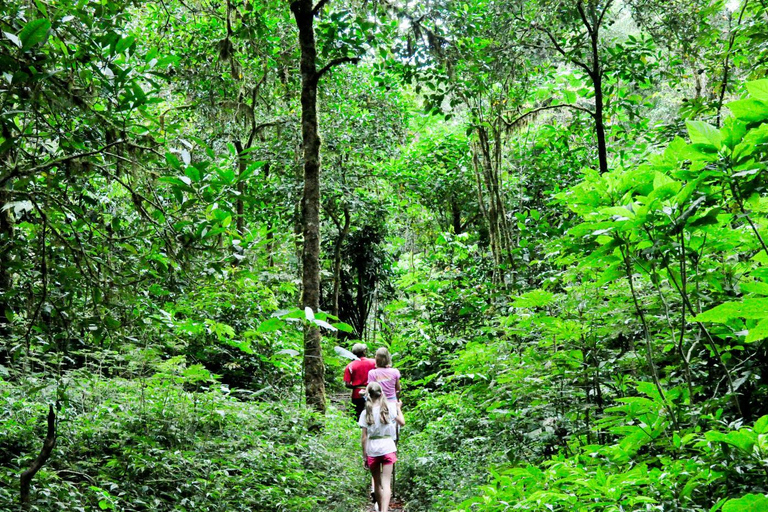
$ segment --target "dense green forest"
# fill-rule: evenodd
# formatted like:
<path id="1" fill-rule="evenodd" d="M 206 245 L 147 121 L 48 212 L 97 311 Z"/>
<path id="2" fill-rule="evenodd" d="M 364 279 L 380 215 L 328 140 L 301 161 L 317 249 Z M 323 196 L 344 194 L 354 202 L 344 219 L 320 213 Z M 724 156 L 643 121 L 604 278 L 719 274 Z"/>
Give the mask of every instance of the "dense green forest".
<path id="1" fill-rule="evenodd" d="M 399 442 L 395 494 L 408 511 L 768 511 L 768 3 L 762 0 L 189 0 L 3 0 L 0 11 L 0 511 L 366 511 L 370 478 L 360 462 L 360 434 L 341 378 L 347 361 L 334 347 L 388 347 L 404 379 L 401 397 L 407 422 Z"/>

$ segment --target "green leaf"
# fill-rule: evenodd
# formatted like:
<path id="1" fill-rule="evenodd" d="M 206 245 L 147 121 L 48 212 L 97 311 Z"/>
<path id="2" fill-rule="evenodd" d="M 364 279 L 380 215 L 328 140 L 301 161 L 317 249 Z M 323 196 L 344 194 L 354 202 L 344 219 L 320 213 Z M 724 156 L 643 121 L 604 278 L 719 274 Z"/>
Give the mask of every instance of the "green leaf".
<path id="1" fill-rule="evenodd" d="M 541 290 L 533 290 L 520 296 L 513 302 L 513 306 L 519 308 L 528 308 L 543 307 L 548 305 L 554 301 L 554 294 Z"/>
<path id="2" fill-rule="evenodd" d="M 768 512 L 768 499 L 763 495 L 749 494 L 741 498 L 734 500 L 729 500 L 723 507 L 723 512 Z"/>
<path id="3" fill-rule="evenodd" d="M 123 53 L 127 49 L 133 44 L 135 40 L 135 36 L 132 35 L 121 39 L 117 44 L 115 49 L 115 53 Z"/>
<path id="4" fill-rule="evenodd" d="M 761 79 L 763 80 L 752 81 L 746 83 L 746 87 L 751 97 L 754 99 L 765 101 L 768 101 L 768 79 Z"/>
<path id="5" fill-rule="evenodd" d="M 745 343 L 750 343 L 768 338 L 768 318 L 762 320 L 754 327 L 749 329 L 748 333 L 745 339 Z"/>
<path id="6" fill-rule="evenodd" d="M 732 319 L 738 318 L 753 319 L 759 319 L 768 318 L 768 298 L 754 298 L 750 299 L 746 299 L 741 302 L 727 302 L 702 313 L 695 317 L 694 321 L 701 322 L 725 323 Z"/>
<path id="7" fill-rule="evenodd" d="M 758 435 L 768 432 L 768 414 L 758 419 L 755 423 L 753 430 Z"/>
<path id="8" fill-rule="evenodd" d="M 711 125 L 700 121 L 686 121 L 686 124 L 691 142 L 695 144 L 713 147 L 718 150 L 721 147 L 722 137 L 718 129 Z"/>
<path id="9" fill-rule="evenodd" d="M 19 38 L 22 43 L 22 50 L 28 50 L 33 46 L 45 40 L 51 27 L 50 22 L 46 19 L 37 19 L 26 24 L 19 35 Z"/>
<path id="10" fill-rule="evenodd" d="M 725 119 L 721 132 L 723 135 L 723 144 L 732 149 L 736 147 L 743 139 L 747 132 L 747 125 L 733 117 L 729 117 Z"/>
<path id="11" fill-rule="evenodd" d="M 763 121 L 768 119 L 768 104 L 762 101 L 753 99 L 745 99 L 743 100 L 737 100 L 726 104 L 736 118 L 749 123 L 754 123 Z"/>
<path id="12" fill-rule="evenodd" d="M 270 318 L 259 325 L 257 332 L 262 333 L 273 332 L 278 330 L 284 327 L 285 323 L 281 318 Z"/>
<path id="13" fill-rule="evenodd" d="M 337 330 L 349 333 L 353 333 L 354 332 L 354 328 L 350 325 L 346 323 L 342 322 L 337 322 L 332 324 L 332 326 L 336 328 Z"/>
<path id="14" fill-rule="evenodd" d="M 746 430 L 742 430 L 738 431 L 732 431 L 725 434 L 715 431 L 706 432 L 705 437 L 708 441 L 715 442 L 722 442 L 731 445 L 748 454 L 751 453 L 756 441 L 756 436 L 753 432 Z"/>

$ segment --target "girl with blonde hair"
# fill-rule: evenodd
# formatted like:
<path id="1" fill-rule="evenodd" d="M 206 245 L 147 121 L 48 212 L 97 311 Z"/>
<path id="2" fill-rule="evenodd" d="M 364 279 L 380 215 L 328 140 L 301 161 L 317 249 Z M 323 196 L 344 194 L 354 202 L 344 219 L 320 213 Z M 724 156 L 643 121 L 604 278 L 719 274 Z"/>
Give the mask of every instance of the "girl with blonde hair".
<path id="1" fill-rule="evenodd" d="M 366 389 L 367 400 L 365 410 L 361 413 L 358 424 L 362 429 L 362 437 L 361 442 L 364 462 L 364 466 L 370 470 L 373 478 L 375 498 L 380 512 L 388 512 L 391 498 L 391 481 L 393 470 L 393 466 L 397 459 L 396 454 L 397 448 L 395 443 L 396 431 L 396 425 L 404 426 L 405 422 L 401 407 L 401 402 L 395 402 L 394 409 L 386 399 L 381 385 L 376 382 L 370 382 Z"/>
<path id="2" fill-rule="evenodd" d="M 375 353 L 376 368 L 369 371 L 368 376 L 368 383 L 376 382 L 381 385 L 387 401 L 394 402 L 397 400 L 397 394 L 401 391 L 400 380 L 401 374 L 396 368 L 392 368 L 392 358 L 390 353 L 387 348 L 381 347 Z"/>

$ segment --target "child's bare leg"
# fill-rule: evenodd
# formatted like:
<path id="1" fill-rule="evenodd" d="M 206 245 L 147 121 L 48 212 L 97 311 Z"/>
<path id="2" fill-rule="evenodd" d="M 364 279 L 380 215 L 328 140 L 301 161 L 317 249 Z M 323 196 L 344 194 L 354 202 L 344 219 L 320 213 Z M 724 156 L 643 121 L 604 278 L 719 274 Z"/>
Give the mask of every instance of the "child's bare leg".
<path id="1" fill-rule="evenodd" d="M 385 465 L 381 463 L 380 485 L 378 491 L 380 498 L 380 512 L 388 512 L 391 498 L 391 481 L 394 464 L 389 464 Z"/>
<path id="2" fill-rule="evenodd" d="M 379 507 L 379 511 L 383 510 L 382 509 L 382 504 L 381 481 L 381 471 L 384 466 L 380 463 L 376 463 L 370 466 L 373 482 L 373 490 L 375 497 L 377 503 Z"/>

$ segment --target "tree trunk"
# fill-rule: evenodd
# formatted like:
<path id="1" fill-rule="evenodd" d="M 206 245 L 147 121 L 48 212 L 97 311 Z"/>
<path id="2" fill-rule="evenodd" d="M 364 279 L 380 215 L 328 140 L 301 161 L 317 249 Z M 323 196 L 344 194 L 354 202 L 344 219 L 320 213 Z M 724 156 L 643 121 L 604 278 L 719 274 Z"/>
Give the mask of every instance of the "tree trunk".
<path id="1" fill-rule="evenodd" d="M 240 237 L 244 236 L 244 184 L 242 178 L 246 170 L 246 157 L 243 153 L 245 149 L 239 140 L 235 140 L 234 143 L 238 157 L 238 177 L 237 190 L 238 194 L 236 204 L 236 226 L 237 232 Z"/>
<path id="2" fill-rule="evenodd" d="M 461 220 L 461 209 L 458 203 L 455 198 L 451 198 L 451 209 L 452 223 L 453 231 L 455 235 L 460 235 L 463 230 L 463 226 Z"/>
<path id="3" fill-rule="evenodd" d="M 598 145 L 598 150 L 599 170 L 600 174 L 604 174 L 608 172 L 607 153 L 607 149 L 603 109 L 602 70 L 599 61 L 597 31 L 595 31 L 592 37 L 593 63 L 592 79 L 593 83 L 595 98 L 595 126 Z"/>
<path id="4" fill-rule="evenodd" d="M 10 309 L 8 303 L 8 296 L 12 287 L 12 279 L 10 269 L 10 256 L 13 239 L 13 220 L 11 216 L 11 209 L 0 212 L 0 339 L 7 340 L 10 334 L 10 326 L 6 317 L 6 312 Z M 0 191 L 0 211 L 10 199 L 5 192 Z"/>
<path id="5" fill-rule="evenodd" d="M 344 218 L 344 222 L 343 226 L 339 225 L 339 235 L 337 239 L 334 254 L 334 271 L 333 294 L 333 315 L 338 317 L 339 313 L 339 300 L 340 292 L 341 270 L 341 256 L 343 244 L 349 232 L 351 221 L 350 211 L 348 205 L 345 204 L 343 208 Z"/>
<path id="6" fill-rule="evenodd" d="M 266 236 L 267 242 L 268 266 L 271 267 L 274 265 L 274 257 L 273 253 L 274 249 L 274 242 L 273 223 L 271 215 L 267 222 L 267 232 Z M 264 178 L 265 184 L 269 181 L 270 171 L 270 164 L 269 162 L 265 164 L 263 172 L 264 172 Z"/>
<path id="7" fill-rule="evenodd" d="M 313 25 L 314 15 L 311 1 L 297 0 L 290 5 L 299 31 L 299 42 L 301 54 L 300 67 L 302 79 L 301 97 L 302 117 L 302 132 L 304 160 L 304 187 L 302 205 L 303 246 L 302 257 L 302 306 L 311 308 L 316 313 L 319 309 L 320 287 L 320 244 L 319 221 L 320 199 L 320 140 L 317 113 L 317 95 L 318 75 L 316 65 L 317 52 Z M 325 412 L 324 364 L 322 355 L 321 336 L 318 327 L 313 324 L 306 324 L 304 334 L 304 379 L 306 403 L 321 413 Z"/>
<path id="8" fill-rule="evenodd" d="M 31 482 L 36 473 L 41 469 L 50 456 L 52 451 L 55 446 L 56 436 L 56 419 L 53 406 L 50 404 L 47 419 L 47 434 L 41 452 L 29 468 L 22 473 L 20 479 L 20 499 L 23 511 L 29 509 L 29 503 Z"/>

